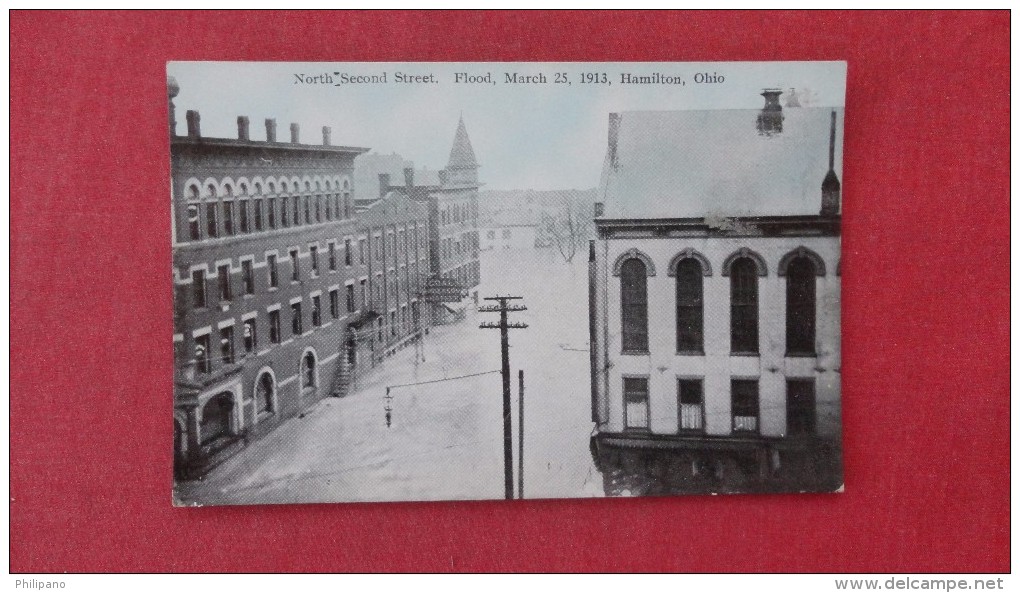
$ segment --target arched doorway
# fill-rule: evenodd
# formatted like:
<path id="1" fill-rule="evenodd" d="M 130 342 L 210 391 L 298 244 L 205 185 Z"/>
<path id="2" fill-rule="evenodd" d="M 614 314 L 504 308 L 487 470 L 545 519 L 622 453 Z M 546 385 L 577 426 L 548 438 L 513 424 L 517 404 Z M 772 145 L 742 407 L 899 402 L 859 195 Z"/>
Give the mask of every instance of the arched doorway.
<path id="1" fill-rule="evenodd" d="M 269 372 L 263 372 L 256 381 L 255 390 L 255 402 L 257 415 L 270 414 L 274 412 L 275 382 L 273 375 Z"/>
<path id="2" fill-rule="evenodd" d="M 314 396 L 316 392 L 318 384 L 317 379 L 316 358 L 314 352 L 308 351 L 302 356 L 300 368 L 301 394 L 303 399 Z"/>
<path id="3" fill-rule="evenodd" d="M 229 436 L 231 427 L 231 417 L 233 409 L 233 394 L 229 392 L 221 392 L 209 400 L 202 409 L 202 416 L 200 428 L 201 443 L 204 445 L 223 437 Z"/>

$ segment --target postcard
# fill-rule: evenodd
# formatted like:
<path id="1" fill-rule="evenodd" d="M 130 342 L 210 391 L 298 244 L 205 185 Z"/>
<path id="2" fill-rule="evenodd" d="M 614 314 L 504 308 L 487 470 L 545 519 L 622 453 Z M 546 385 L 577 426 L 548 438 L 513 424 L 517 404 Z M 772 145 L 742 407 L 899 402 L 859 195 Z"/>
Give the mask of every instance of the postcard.
<path id="1" fill-rule="evenodd" d="M 836 492 L 843 490 L 840 345 L 841 201 L 846 64 L 842 62 L 670 63 L 312 63 L 172 62 L 167 68 L 174 301 L 174 505 L 561 498 L 725 493 Z"/>

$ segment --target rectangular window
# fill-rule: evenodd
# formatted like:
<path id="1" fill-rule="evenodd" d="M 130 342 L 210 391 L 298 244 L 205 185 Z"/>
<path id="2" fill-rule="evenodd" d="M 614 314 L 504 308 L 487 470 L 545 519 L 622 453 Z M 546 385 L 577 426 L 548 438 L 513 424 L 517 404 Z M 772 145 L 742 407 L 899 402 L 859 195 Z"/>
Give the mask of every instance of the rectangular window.
<path id="1" fill-rule="evenodd" d="M 234 364 L 234 337 L 233 326 L 220 329 L 220 344 L 221 360 L 223 364 Z"/>
<path id="2" fill-rule="evenodd" d="M 253 203 L 253 207 L 254 229 L 257 231 L 263 231 L 263 222 L 262 211 L 263 203 L 262 199 L 255 199 Z"/>
<path id="3" fill-rule="evenodd" d="M 270 288 L 274 288 L 278 287 L 278 280 L 277 259 L 277 255 L 267 255 L 268 284 Z"/>
<path id="4" fill-rule="evenodd" d="M 252 295 L 255 291 L 255 286 L 253 266 L 253 260 L 245 260 L 241 262 L 244 293 L 247 295 Z"/>
<path id="5" fill-rule="evenodd" d="M 390 312 L 390 318 L 389 316 L 390 326 L 390 334 L 392 337 L 396 337 L 397 331 L 396 312 Z"/>
<path id="6" fill-rule="evenodd" d="M 624 382 L 625 422 L 625 429 L 649 429 L 648 379 L 626 377 Z"/>
<path id="7" fill-rule="evenodd" d="M 318 295 L 312 297 L 312 308 L 311 310 L 312 324 L 315 328 L 321 326 L 321 297 Z"/>
<path id="8" fill-rule="evenodd" d="M 333 319 L 339 318 L 339 293 L 338 289 L 333 289 L 329 291 L 330 313 Z"/>
<path id="9" fill-rule="evenodd" d="M 296 250 L 290 250 L 289 254 L 290 256 L 292 267 L 292 281 L 296 282 L 300 280 L 299 253 L 299 251 L 295 249 Z"/>
<path id="10" fill-rule="evenodd" d="M 816 418 L 815 380 L 811 379 L 789 379 L 787 383 L 787 436 L 809 436 L 815 434 Z"/>
<path id="11" fill-rule="evenodd" d="M 757 432 L 759 419 L 759 389 L 757 380 L 732 379 L 731 384 L 731 391 L 733 426 L 733 432 Z"/>
<path id="12" fill-rule="evenodd" d="M 344 244 L 344 257 L 346 266 L 352 266 L 352 252 L 351 254 L 352 243 L 350 239 L 345 239 Z"/>
<path id="13" fill-rule="evenodd" d="M 257 347 L 257 334 L 256 336 L 257 327 L 255 318 L 251 318 L 244 321 L 243 326 L 243 337 L 245 352 L 248 354 L 254 353 Z"/>
<path id="14" fill-rule="evenodd" d="M 366 239 L 359 239 L 359 263 L 363 266 L 366 262 Z"/>
<path id="15" fill-rule="evenodd" d="M 192 284 L 193 306 L 196 308 L 202 308 L 207 307 L 207 297 L 206 276 L 204 270 L 194 270 L 192 273 Z"/>
<path id="16" fill-rule="evenodd" d="M 195 357 L 196 369 L 198 373 L 210 373 L 211 367 L 210 336 L 207 334 L 195 337 Z"/>
<path id="17" fill-rule="evenodd" d="M 277 229 L 276 218 L 276 198 L 269 198 L 267 201 L 267 219 L 268 225 L 270 229 Z"/>
<path id="18" fill-rule="evenodd" d="M 381 237 L 373 237 L 374 249 L 374 259 L 377 260 L 381 259 Z"/>
<path id="19" fill-rule="evenodd" d="M 317 276 L 319 272 L 318 260 L 317 253 L 318 255 L 318 250 L 317 246 L 310 246 L 309 250 L 311 262 L 311 274 L 313 277 Z"/>
<path id="20" fill-rule="evenodd" d="M 233 235 L 235 231 L 233 223 L 233 201 L 225 201 L 223 204 L 223 223 L 225 235 L 229 236 Z"/>
<path id="21" fill-rule="evenodd" d="M 310 204 L 311 196 L 304 196 L 304 216 L 305 224 L 310 224 L 312 221 Z"/>
<path id="22" fill-rule="evenodd" d="M 322 196 L 315 196 L 315 218 L 316 222 L 322 222 Z"/>
<path id="23" fill-rule="evenodd" d="M 292 324 L 292 335 L 301 335 L 303 326 L 302 321 L 302 311 L 301 302 L 291 304 Z"/>
<path id="24" fill-rule="evenodd" d="M 250 225 L 249 206 L 249 200 L 241 200 L 239 203 L 239 217 L 240 229 L 242 233 L 247 233 L 251 231 Z"/>
<path id="25" fill-rule="evenodd" d="M 360 281 L 360 290 L 362 297 L 363 306 L 367 309 L 368 307 L 368 303 L 369 297 L 367 289 L 367 283 L 364 279 Z"/>
<path id="26" fill-rule="evenodd" d="M 282 227 L 289 227 L 289 198 L 285 196 L 281 198 L 281 209 L 280 214 Z"/>
<path id="27" fill-rule="evenodd" d="M 224 302 L 232 300 L 232 294 L 230 278 L 230 267 L 228 263 L 227 265 L 218 266 L 217 270 L 219 291 L 219 298 L 221 302 Z"/>
<path id="28" fill-rule="evenodd" d="M 194 204 L 189 204 L 187 208 L 188 223 L 189 229 L 189 236 L 191 240 L 200 240 L 200 209 L 198 205 Z"/>
<path id="29" fill-rule="evenodd" d="M 328 242 L 328 263 L 330 271 L 337 271 L 336 250 L 336 244 L 333 242 Z"/>
<path id="30" fill-rule="evenodd" d="M 294 196 L 293 205 L 293 217 L 294 225 L 297 226 L 301 224 L 300 210 L 301 198 L 298 196 Z M 306 208 L 306 216 L 307 214 L 307 201 L 305 202 Z M 306 220 L 307 223 L 307 217 Z"/>
<path id="31" fill-rule="evenodd" d="M 271 343 L 275 344 L 279 344 L 282 338 L 281 333 L 280 310 L 274 310 L 269 312 L 269 332 L 270 330 L 269 338 Z"/>
<path id="32" fill-rule="evenodd" d="M 217 204 L 214 202 L 210 202 L 206 204 L 207 237 L 214 238 L 218 236 L 217 211 Z"/>
<path id="33" fill-rule="evenodd" d="M 691 379 L 678 379 L 679 414 L 679 430 L 701 431 L 704 427 L 703 389 L 701 380 Z"/>
<path id="34" fill-rule="evenodd" d="M 346 302 L 347 312 L 352 313 L 355 311 L 355 292 L 353 283 L 346 285 Z"/>

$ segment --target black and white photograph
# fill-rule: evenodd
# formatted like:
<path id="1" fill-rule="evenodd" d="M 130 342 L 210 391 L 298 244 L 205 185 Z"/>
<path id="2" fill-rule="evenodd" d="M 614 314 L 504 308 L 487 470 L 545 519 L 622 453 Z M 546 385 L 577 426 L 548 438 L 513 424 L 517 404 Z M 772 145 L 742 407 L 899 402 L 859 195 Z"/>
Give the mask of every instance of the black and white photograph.
<path id="1" fill-rule="evenodd" d="M 760 493 L 837 493 L 843 490 L 840 351 L 841 203 L 846 62 L 582 63 L 403 63 L 171 62 L 167 64 L 174 302 L 173 502 L 177 506 L 610 497 Z"/>

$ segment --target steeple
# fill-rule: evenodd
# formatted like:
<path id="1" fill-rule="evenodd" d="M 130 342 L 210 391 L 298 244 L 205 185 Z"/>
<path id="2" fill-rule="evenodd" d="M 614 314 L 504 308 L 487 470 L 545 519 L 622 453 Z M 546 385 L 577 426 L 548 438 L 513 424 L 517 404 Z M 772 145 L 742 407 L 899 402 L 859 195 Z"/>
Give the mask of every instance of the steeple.
<path id="1" fill-rule="evenodd" d="M 456 132 L 448 163 L 446 167 L 447 170 L 462 169 L 475 169 L 479 167 L 469 138 L 466 129 L 462 115 L 461 114 Z"/>

